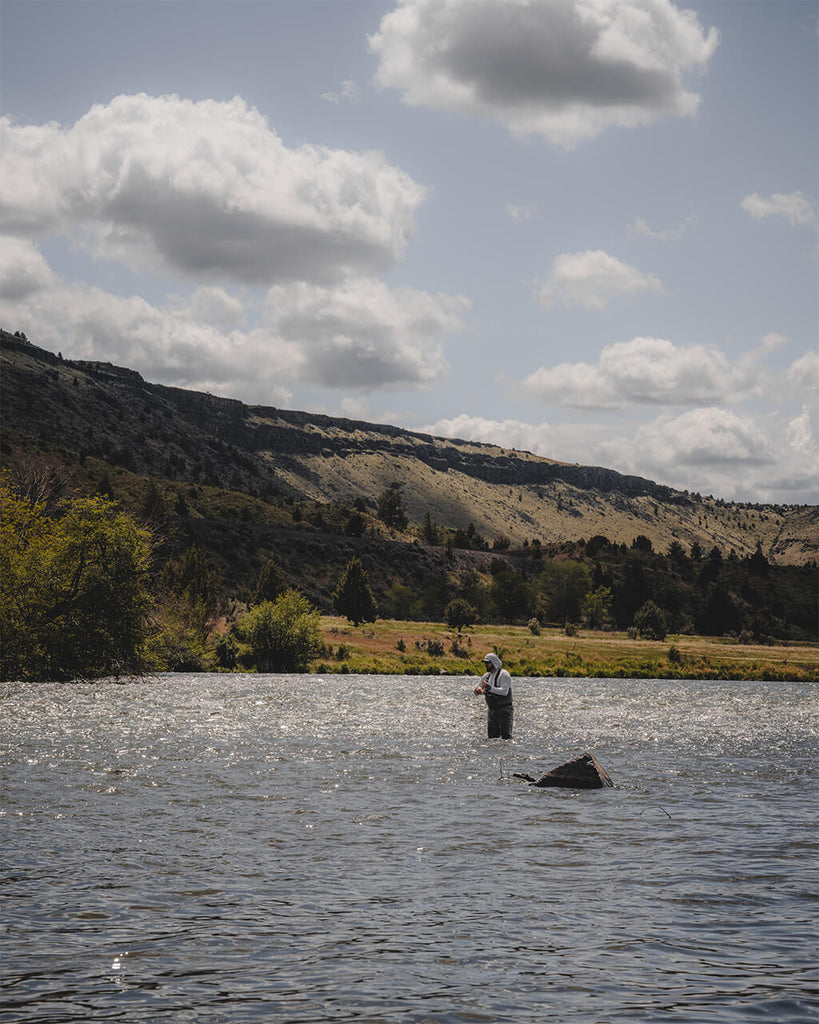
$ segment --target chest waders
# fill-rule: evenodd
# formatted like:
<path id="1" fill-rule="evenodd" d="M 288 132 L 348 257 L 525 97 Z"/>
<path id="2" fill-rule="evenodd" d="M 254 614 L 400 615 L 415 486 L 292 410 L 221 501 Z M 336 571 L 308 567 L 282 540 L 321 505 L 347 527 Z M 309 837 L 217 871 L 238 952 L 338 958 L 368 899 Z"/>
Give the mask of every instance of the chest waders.
<path id="1" fill-rule="evenodd" d="M 513 714 L 513 706 L 511 685 L 508 693 L 504 695 L 488 693 L 484 694 L 488 710 L 487 721 L 488 738 L 501 738 L 508 739 L 512 737 Z"/>

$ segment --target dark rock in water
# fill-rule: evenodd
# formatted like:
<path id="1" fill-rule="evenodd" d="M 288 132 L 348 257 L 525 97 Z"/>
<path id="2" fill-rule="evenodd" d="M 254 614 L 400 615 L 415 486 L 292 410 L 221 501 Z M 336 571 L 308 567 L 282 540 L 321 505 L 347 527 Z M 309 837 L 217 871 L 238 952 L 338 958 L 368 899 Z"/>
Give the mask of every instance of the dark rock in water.
<path id="1" fill-rule="evenodd" d="M 606 771 L 592 754 L 585 752 L 582 756 L 557 767 L 535 779 L 524 773 L 514 773 L 515 777 L 523 779 L 537 787 L 556 787 L 589 789 L 608 788 L 613 788 L 614 784 Z"/>

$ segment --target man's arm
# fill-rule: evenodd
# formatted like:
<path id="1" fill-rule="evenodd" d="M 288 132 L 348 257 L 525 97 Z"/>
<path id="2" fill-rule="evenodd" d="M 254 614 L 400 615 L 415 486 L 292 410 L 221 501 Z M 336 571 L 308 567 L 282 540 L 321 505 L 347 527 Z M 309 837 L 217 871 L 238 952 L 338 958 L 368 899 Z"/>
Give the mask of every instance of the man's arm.
<path id="1" fill-rule="evenodd" d="M 486 687 L 487 692 L 498 695 L 506 695 L 509 691 L 511 687 L 511 677 L 507 670 L 502 669 L 493 680 L 487 680 Z"/>

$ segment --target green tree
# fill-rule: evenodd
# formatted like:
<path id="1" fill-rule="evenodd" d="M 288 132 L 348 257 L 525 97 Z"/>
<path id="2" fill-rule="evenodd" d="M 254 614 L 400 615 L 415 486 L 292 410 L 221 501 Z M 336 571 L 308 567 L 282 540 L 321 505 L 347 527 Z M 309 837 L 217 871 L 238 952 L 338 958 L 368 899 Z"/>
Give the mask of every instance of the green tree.
<path id="1" fill-rule="evenodd" d="M 615 596 L 614 608 L 616 621 L 619 628 L 626 628 L 633 623 L 634 616 L 639 609 L 650 598 L 650 582 L 640 558 L 635 559 L 629 554 L 629 559 L 626 563 L 622 579 L 614 590 Z"/>
<path id="2" fill-rule="evenodd" d="M 605 586 L 599 586 L 589 592 L 583 600 L 581 611 L 581 617 L 584 624 L 588 627 L 594 629 L 604 629 L 610 627 L 613 622 L 613 595 L 611 589 Z"/>
<path id="3" fill-rule="evenodd" d="M 555 560 L 545 566 L 541 579 L 541 588 L 546 604 L 548 620 L 554 622 L 577 622 L 580 618 L 583 601 L 590 588 L 590 570 L 580 562 L 572 560 Z"/>
<path id="4" fill-rule="evenodd" d="M 720 582 L 709 588 L 706 598 L 695 619 L 697 631 L 702 635 L 713 636 L 725 635 L 737 631 L 741 626 L 741 618 L 732 595 L 726 586 Z"/>
<path id="5" fill-rule="evenodd" d="M 364 516 L 360 511 L 353 510 L 348 517 L 344 527 L 344 532 L 346 536 L 357 537 L 363 536 L 366 528 L 366 520 Z"/>
<path id="6" fill-rule="evenodd" d="M 667 634 L 667 620 L 664 612 L 654 601 L 650 600 L 642 605 L 635 614 L 633 624 L 639 636 L 646 639 L 663 640 Z"/>
<path id="7" fill-rule="evenodd" d="M 216 577 L 208 557 L 197 545 L 193 544 L 185 552 L 175 574 L 175 582 L 174 589 L 177 594 L 188 594 L 192 600 L 201 600 L 209 610 L 215 611 L 218 604 L 218 591 Z"/>
<path id="8" fill-rule="evenodd" d="M 365 621 L 375 621 L 377 614 L 377 606 L 366 571 L 359 558 L 353 557 L 346 567 L 333 594 L 334 606 L 339 613 L 349 619 L 356 626 Z"/>
<path id="9" fill-rule="evenodd" d="M 319 613 L 303 595 L 291 590 L 281 595 L 274 601 L 265 601 L 253 608 L 239 623 L 237 629 L 250 646 L 252 657 L 258 670 L 264 672 L 305 672 L 310 661 L 321 653 L 323 646 Z"/>
<path id="10" fill-rule="evenodd" d="M 166 564 L 161 575 L 155 617 L 155 631 L 152 640 L 152 651 L 158 667 L 168 671 L 199 671 L 207 667 L 207 643 L 222 610 L 222 599 L 219 592 L 217 576 L 206 554 L 195 544 L 188 547 L 179 561 Z"/>
<path id="11" fill-rule="evenodd" d="M 211 631 L 211 622 L 203 602 L 190 597 L 187 593 L 179 595 L 166 592 L 159 598 L 153 617 L 154 628 L 150 641 L 151 657 L 155 667 L 164 671 L 179 672 L 203 671 L 206 667 L 207 651 L 207 641 Z"/>
<path id="12" fill-rule="evenodd" d="M 493 579 L 489 587 L 489 595 L 492 605 L 495 610 L 496 621 L 510 623 L 530 618 L 533 607 L 533 594 L 531 585 L 523 574 L 515 571 L 498 560 L 492 566 Z"/>
<path id="13" fill-rule="evenodd" d="M 274 559 L 270 558 L 266 561 L 259 571 L 251 598 L 251 605 L 259 604 L 265 601 L 273 601 L 287 590 L 287 582 L 283 572 Z"/>
<path id="14" fill-rule="evenodd" d="M 432 519 L 429 509 L 425 514 L 424 522 L 421 531 L 421 537 L 427 543 L 431 545 L 438 545 L 440 542 L 440 532 L 437 526 Z"/>
<path id="15" fill-rule="evenodd" d="M 148 586 L 151 544 L 150 533 L 114 504 L 100 497 L 69 500 L 60 504 L 54 517 L 45 514 L 43 503 L 33 503 L 15 494 L 5 473 L 0 478 L 0 631 L 3 641 L 0 657 L 0 677 L 7 679 L 64 680 L 138 671 L 142 667 L 150 601 Z"/>
<path id="16" fill-rule="evenodd" d="M 397 487 L 391 487 L 382 492 L 378 499 L 378 516 L 387 526 L 399 530 L 405 530 L 408 522 L 405 512 L 401 495 Z"/>
<path id="17" fill-rule="evenodd" d="M 167 509 L 163 498 L 155 482 L 153 480 L 149 486 L 142 505 L 142 518 L 148 525 L 154 528 L 164 528 L 167 518 Z"/>
<path id="18" fill-rule="evenodd" d="M 464 597 L 457 597 L 450 601 L 445 610 L 445 615 L 448 625 L 460 632 L 465 627 L 473 624 L 477 616 L 477 612 L 474 606 L 469 603 Z"/>
<path id="19" fill-rule="evenodd" d="M 770 564 L 762 549 L 761 542 L 757 541 L 755 552 L 747 561 L 751 573 L 762 578 L 768 576 L 770 568 Z"/>
<path id="20" fill-rule="evenodd" d="M 418 617 L 418 603 L 416 591 L 403 583 L 396 581 L 390 589 L 390 602 L 392 610 L 392 617 L 398 620 L 411 620 Z"/>
<path id="21" fill-rule="evenodd" d="M 679 567 L 684 567 L 687 563 L 688 557 L 683 546 L 677 539 L 671 542 L 668 551 L 668 556 L 672 563 Z"/>

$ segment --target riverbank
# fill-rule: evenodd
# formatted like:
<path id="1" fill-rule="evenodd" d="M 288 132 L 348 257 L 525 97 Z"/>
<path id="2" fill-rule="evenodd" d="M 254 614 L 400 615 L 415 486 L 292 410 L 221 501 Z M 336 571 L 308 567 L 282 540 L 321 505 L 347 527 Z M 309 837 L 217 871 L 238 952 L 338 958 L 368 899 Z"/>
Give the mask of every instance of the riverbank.
<path id="1" fill-rule="evenodd" d="M 326 616 L 321 619 L 326 652 L 310 664 L 311 671 L 325 673 L 436 675 L 478 675 L 483 654 L 496 649 L 513 675 L 534 677 L 695 678 L 801 681 L 819 681 L 819 644 L 784 644 L 772 645 L 740 643 L 731 638 L 672 635 L 661 641 L 634 639 L 623 633 L 579 629 L 576 636 L 569 636 L 561 629 L 544 629 L 536 636 L 527 627 L 479 625 L 459 634 L 440 623 L 382 620 L 353 627 L 345 618 Z"/>

